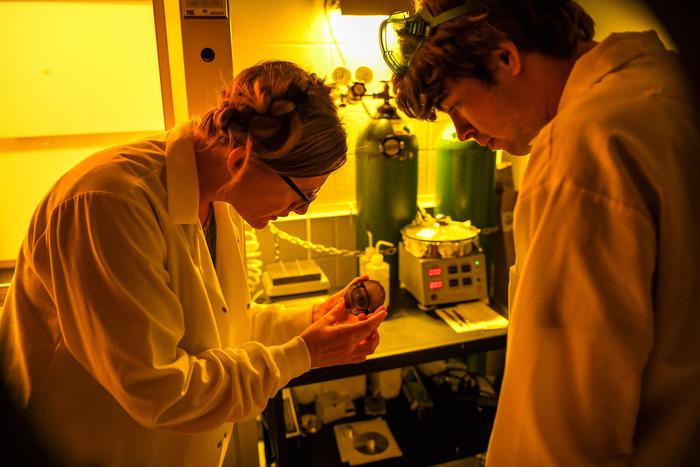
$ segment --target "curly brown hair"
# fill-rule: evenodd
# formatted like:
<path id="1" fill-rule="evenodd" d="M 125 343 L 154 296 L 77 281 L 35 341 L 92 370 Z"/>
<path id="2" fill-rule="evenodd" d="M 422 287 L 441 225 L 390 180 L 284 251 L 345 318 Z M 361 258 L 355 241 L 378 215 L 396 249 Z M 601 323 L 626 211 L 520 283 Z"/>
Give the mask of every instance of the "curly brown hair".
<path id="1" fill-rule="evenodd" d="M 203 116 L 198 123 L 198 131 L 211 145 L 224 144 L 233 148 L 243 146 L 246 150 L 246 160 L 244 166 L 253 158 L 262 162 L 276 173 L 296 177 L 310 177 L 329 174 L 340 168 L 346 160 L 348 147 L 345 131 L 330 93 L 331 89 L 322 79 L 291 62 L 275 60 L 261 63 L 243 70 L 227 86 L 221 93 L 218 105 Z"/>
<path id="2" fill-rule="evenodd" d="M 594 35 L 594 22 L 581 6 L 571 0 L 466 0 L 473 8 L 473 13 L 453 19 L 436 27 L 420 46 L 410 62 L 405 73 L 393 77 L 397 106 L 410 117 L 433 121 L 436 117 L 436 109 L 446 96 L 446 84 L 448 80 L 464 78 L 476 78 L 489 87 L 495 83 L 494 75 L 489 65 L 491 55 L 503 41 L 511 40 L 521 52 L 536 52 L 555 57 L 565 58 L 573 55 L 579 40 L 591 40 Z M 435 16 L 463 4 L 465 0 L 417 0 L 416 10 L 423 8 Z"/>

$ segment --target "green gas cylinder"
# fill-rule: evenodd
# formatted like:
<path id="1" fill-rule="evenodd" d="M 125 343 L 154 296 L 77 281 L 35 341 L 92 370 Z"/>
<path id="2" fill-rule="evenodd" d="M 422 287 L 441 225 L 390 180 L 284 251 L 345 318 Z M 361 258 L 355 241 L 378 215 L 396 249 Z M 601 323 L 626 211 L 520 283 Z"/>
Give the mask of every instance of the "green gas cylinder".
<path id="1" fill-rule="evenodd" d="M 400 229 L 414 221 L 417 210 L 418 168 L 418 144 L 416 136 L 410 133 L 394 107 L 386 100 L 366 127 L 360 132 L 356 147 L 356 197 L 357 207 L 356 228 L 357 248 L 363 251 L 368 245 L 368 230 L 375 242 L 382 240 L 390 242 L 397 246 L 401 237 Z M 385 257 L 390 266 L 390 281 L 393 290 L 398 290 L 398 254 Z"/>
<path id="2" fill-rule="evenodd" d="M 437 143 L 436 168 L 436 213 L 448 215 L 454 220 L 459 221 L 471 220 L 472 224 L 481 229 L 488 229 L 496 225 L 495 200 L 495 167 L 496 157 L 495 152 L 486 147 L 481 146 L 473 140 L 463 142 L 458 140 L 454 127 L 450 123 L 442 133 Z"/>
<path id="3" fill-rule="evenodd" d="M 492 252 L 493 246 L 493 236 L 498 224 L 498 217 L 496 212 L 495 171 L 496 156 L 495 152 L 471 140 L 465 142 L 459 141 L 453 126 L 449 124 L 442 133 L 437 143 L 436 166 L 436 214 L 448 215 L 455 221 L 469 221 L 481 230 L 479 237 L 479 243 L 483 250 L 486 259 L 489 296 L 492 296 L 493 270 Z"/>
<path id="4" fill-rule="evenodd" d="M 472 140 L 464 142 L 458 140 L 454 126 L 450 123 L 446 127 L 437 143 L 436 166 L 436 213 L 450 216 L 455 221 L 469 221 L 481 230 L 479 242 L 486 260 L 487 284 L 490 296 L 492 296 L 493 272 L 493 233 L 498 223 L 496 208 L 495 179 L 496 153 Z M 471 354 L 467 360 L 468 367 L 474 371 L 485 373 L 487 366 L 487 354 Z"/>

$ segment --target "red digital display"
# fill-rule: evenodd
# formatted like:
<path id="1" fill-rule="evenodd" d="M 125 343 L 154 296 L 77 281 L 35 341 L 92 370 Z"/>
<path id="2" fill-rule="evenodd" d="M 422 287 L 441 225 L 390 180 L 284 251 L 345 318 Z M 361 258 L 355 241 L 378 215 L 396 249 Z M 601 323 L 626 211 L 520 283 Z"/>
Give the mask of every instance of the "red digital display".
<path id="1" fill-rule="evenodd" d="M 429 289 L 433 290 L 437 289 L 441 289 L 443 286 L 443 281 L 441 280 L 436 280 L 434 281 L 429 281 L 428 286 L 429 284 Z"/>
<path id="2" fill-rule="evenodd" d="M 427 270 L 428 276 L 432 277 L 436 276 L 440 276 L 442 273 L 442 268 L 440 267 L 432 267 L 434 268 L 430 268 Z"/>

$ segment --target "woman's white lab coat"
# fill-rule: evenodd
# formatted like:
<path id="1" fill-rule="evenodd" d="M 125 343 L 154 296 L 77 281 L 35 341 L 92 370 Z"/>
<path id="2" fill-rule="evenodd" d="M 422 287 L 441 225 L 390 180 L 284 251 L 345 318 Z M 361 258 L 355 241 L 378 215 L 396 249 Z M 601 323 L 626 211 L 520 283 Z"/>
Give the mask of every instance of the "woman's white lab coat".
<path id="1" fill-rule="evenodd" d="M 237 227 L 241 220 L 227 204 L 215 203 L 217 230 L 217 265 L 212 263 L 198 218 L 198 185 L 191 126 L 188 122 L 156 138 L 104 151 L 86 159 L 60 179 L 37 208 L 17 261 L 16 272 L 0 318 L 0 343 L 4 373 L 16 399 L 51 450 L 68 465 L 219 466 L 231 438 L 233 422 L 254 417 L 286 382 L 310 369 L 310 359 L 305 343 L 298 335 L 311 321 L 309 309 L 282 313 L 278 307 L 249 306 L 250 300 Z"/>

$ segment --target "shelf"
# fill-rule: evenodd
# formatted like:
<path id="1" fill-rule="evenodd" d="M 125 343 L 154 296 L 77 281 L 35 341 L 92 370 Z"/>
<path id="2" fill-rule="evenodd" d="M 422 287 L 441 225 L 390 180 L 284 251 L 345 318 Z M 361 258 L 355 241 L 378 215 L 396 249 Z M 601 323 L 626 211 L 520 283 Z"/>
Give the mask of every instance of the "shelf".
<path id="1" fill-rule="evenodd" d="M 402 367 L 462 355 L 504 348 L 506 343 L 507 328 L 461 333 L 456 333 L 440 318 L 433 312 L 422 311 L 417 308 L 413 299 L 404 289 L 400 289 L 393 295 L 388 316 L 380 326 L 380 343 L 376 351 L 364 363 L 314 369 L 291 381 L 287 386 L 294 386 Z"/>
<path id="2" fill-rule="evenodd" d="M 466 458 L 485 452 L 487 447 L 494 416 L 495 408 L 488 407 L 477 410 L 473 404 L 458 401 L 434 400 L 435 405 L 432 417 L 428 419 L 418 420 L 415 413 L 411 411 L 404 396 L 401 394 L 397 397 L 387 401 L 387 414 L 382 416 L 387 422 L 402 452 L 403 456 L 367 464 L 374 466 L 422 466 L 433 465 Z M 326 467 L 347 466 L 340 459 L 332 425 L 375 418 L 364 416 L 361 399 L 357 399 L 355 403 L 359 414 L 354 417 L 340 420 L 324 426 L 319 432 L 286 440 L 286 460 L 283 465 L 293 467 L 322 466 Z M 313 403 L 309 408 L 301 407 L 302 412 L 313 411 Z"/>
<path id="3" fill-rule="evenodd" d="M 392 297 L 388 318 L 379 327 L 381 339 L 377 351 L 363 363 L 316 369 L 290 381 L 289 387 L 368 373 L 505 348 L 507 328 L 456 334 L 436 313 L 419 310 L 411 296 L 404 289 L 399 289 Z M 384 461 L 380 465 L 424 466 L 472 456 L 486 450 L 495 408 L 488 408 L 479 412 L 465 413 L 450 406 L 449 402 L 436 403 L 434 419 L 417 422 L 402 393 L 400 396 L 387 402 L 388 412 L 385 417 L 404 454 L 401 458 Z M 268 460 L 275 461 L 277 466 L 345 465 L 340 462 L 332 426 L 323 428 L 319 433 L 301 438 L 285 439 L 281 392 L 270 401 L 265 411 L 265 419 L 268 426 Z M 362 411 L 358 408 L 358 420 L 362 419 Z"/>

